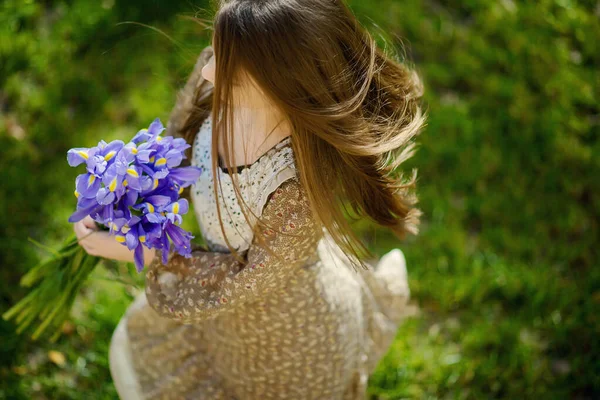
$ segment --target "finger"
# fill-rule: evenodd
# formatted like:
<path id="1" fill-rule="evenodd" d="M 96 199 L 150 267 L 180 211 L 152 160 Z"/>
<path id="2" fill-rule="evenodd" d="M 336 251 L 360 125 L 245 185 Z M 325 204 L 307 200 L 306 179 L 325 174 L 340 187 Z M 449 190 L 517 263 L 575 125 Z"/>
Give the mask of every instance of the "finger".
<path id="1" fill-rule="evenodd" d="M 82 229 L 80 221 L 74 223 L 73 227 L 74 231 L 75 232 L 78 239 L 79 239 L 82 237 L 83 233 L 82 234 Z"/>
<path id="2" fill-rule="evenodd" d="M 85 238 L 89 236 L 89 234 L 93 232 L 93 231 L 85 227 L 81 221 L 80 221 L 75 224 L 74 229 L 78 238 L 79 241 L 85 240 Z"/>
<path id="3" fill-rule="evenodd" d="M 95 221 L 88 215 L 82 221 L 83 225 L 87 228 L 93 230 L 97 230 L 98 228 Z"/>

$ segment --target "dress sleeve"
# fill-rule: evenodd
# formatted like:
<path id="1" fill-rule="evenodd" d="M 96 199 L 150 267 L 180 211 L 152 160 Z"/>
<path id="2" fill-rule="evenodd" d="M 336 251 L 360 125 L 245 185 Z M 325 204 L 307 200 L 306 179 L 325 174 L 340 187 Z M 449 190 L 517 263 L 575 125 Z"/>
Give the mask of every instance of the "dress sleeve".
<path id="1" fill-rule="evenodd" d="M 263 218 L 270 229 L 258 223 L 254 229 L 254 236 L 251 246 L 243 253 L 245 262 L 241 263 L 230 253 L 200 251 L 196 250 L 192 251 L 192 257 L 186 258 L 175 253 L 170 253 L 167 265 L 162 265 L 158 252 L 148 268 L 146 279 L 146 293 L 149 305 L 162 316 L 186 323 L 199 322 L 232 310 L 246 303 L 251 302 L 272 291 L 281 288 L 310 257 L 316 255 L 318 242 L 323 232 L 314 219 L 304 190 L 296 177 L 283 182 L 268 198 L 262 214 Z M 266 246 L 273 250 L 277 257 L 269 253 L 257 239 L 257 235 L 262 235 Z"/>

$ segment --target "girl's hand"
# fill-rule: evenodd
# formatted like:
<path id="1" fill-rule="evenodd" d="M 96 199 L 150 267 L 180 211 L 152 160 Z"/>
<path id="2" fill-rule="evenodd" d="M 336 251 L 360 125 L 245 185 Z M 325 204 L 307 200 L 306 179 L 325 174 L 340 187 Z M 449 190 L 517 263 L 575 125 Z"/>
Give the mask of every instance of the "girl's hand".
<path id="1" fill-rule="evenodd" d="M 89 216 L 88 216 L 74 224 L 74 230 L 78 239 L 79 243 L 86 251 L 89 255 L 102 257 L 102 255 L 98 254 L 98 250 L 101 246 L 102 241 L 101 234 L 106 232 L 101 232 L 95 221 Z"/>
<path id="2" fill-rule="evenodd" d="M 108 231 L 101 231 L 94 220 L 89 215 L 82 220 L 74 223 L 74 230 L 81 246 L 85 249 L 87 253 L 93 256 L 115 260 L 117 261 L 134 262 L 134 251 L 129 249 L 124 245 L 116 241 L 114 235 L 109 235 Z M 155 256 L 155 249 L 149 249 L 143 246 L 144 254 L 144 262 L 147 267 Z"/>

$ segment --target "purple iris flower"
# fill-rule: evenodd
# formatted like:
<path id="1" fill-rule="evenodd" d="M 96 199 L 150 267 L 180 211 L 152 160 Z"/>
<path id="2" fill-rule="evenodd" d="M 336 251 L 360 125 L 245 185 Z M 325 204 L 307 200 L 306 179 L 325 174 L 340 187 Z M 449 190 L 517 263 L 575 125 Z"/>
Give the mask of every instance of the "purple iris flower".
<path id="1" fill-rule="evenodd" d="M 182 216 L 188 212 L 189 206 L 187 200 L 179 198 L 184 188 L 196 183 L 202 169 L 195 167 L 178 167 L 185 157 L 185 150 L 191 147 L 184 139 L 159 136 L 166 129 L 157 117 L 147 129 L 140 130 L 129 143 L 125 144 L 118 139 L 109 143 L 101 140 L 95 148 L 73 148 L 67 152 L 67 160 L 71 167 L 86 163 L 86 173 L 77 176 L 75 194 L 77 198 L 77 210 L 69 217 L 69 222 L 76 222 L 89 215 L 96 221 L 109 227 L 109 234 L 114 236 L 116 240 L 134 251 L 134 262 L 137 270 L 141 271 L 144 265 L 143 246 L 162 251 L 162 263 L 167 263 L 172 244 L 178 253 L 187 257 L 191 256 L 191 240 L 194 236 L 179 227 L 182 222 Z"/>
<path id="2" fill-rule="evenodd" d="M 135 154 L 136 158 L 139 163 L 148 163 L 152 162 L 150 160 L 154 153 L 156 153 L 156 149 L 152 147 L 155 144 L 148 142 L 146 142 L 141 144 L 137 147 L 137 151 Z"/>
<path id="3" fill-rule="evenodd" d="M 81 198 L 78 202 L 77 206 L 77 210 L 69 217 L 68 221 L 72 223 L 77 222 L 81 220 L 87 216 L 97 212 L 101 210 L 102 206 L 97 203 L 95 199 L 91 199 Z"/>
<path id="4" fill-rule="evenodd" d="M 161 212 L 164 207 L 169 204 L 171 199 L 169 197 L 160 195 L 153 195 L 145 198 L 145 201 L 133 206 L 133 209 L 142 211 L 147 220 L 152 223 L 163 223 L 166 218 Z"/>
<path id="5" fill-rule="evenodd" d="M 99 204 L 106 205 L 116 202 L 125 193 L 125 188 L 122 184 L 125 176 L 118 173 L 117 164 L 113 162 L 106 170 L 102 177 L 102 182 L 104 186 L 97 191 L 96 199 Z"/>
<path id="6" fill-rule="evenodd" d="M 169 174 L 169 178 L 184 188 L 189 186 L 195 183 L 199 177 L 201 172 L 201 168 L 190 166 L 188 167 L 182 167 L 171 170 Z"/>
<path id="7" fill-rule="evenodd" d="M 85 162 L 89 173 L 99 175 L 103 173 L 110 161 L 114 158 L 124 145 L 123 141 L 119 140 L 115 140 L 109 143 L 101 140 L 98 145 L 98 146 L 90 148 L 76 148 L 72 149 L 67 152 L 67 159 L 70 166 L 77 166 Z"/>
<path id="8" fill-rule="evenodd" d="M 157 224 L 151 223 L 144 218 L 137 218 L 131 223 L 121 228 L 121 233 L 126 232 L 123 239 L 117 239 L 126 245 L 130 250 L 134 250 L 134 263 L 138 272 L 142 271 L 145 263 L 144 260 L 143 245 L 145 245 L 149 248 L 157 248 L 160 250 L 162 246 L 161 237 L 167 235 L 163 232 L 161 224 Z M 153 246 L 154 243 L 158 244 Z"/>
<path id="9" fill-rule="evenodd" d="M 138 132 L 131 141 L 136 144 L 140 142 L 145 141 L 155 140 L 165 129 L 162 123 L 159 118 L 156 118 L 150 125 L 148 129 L 143 129 Z"/>
<path id="10" fill-rule="evenodd" d="M 195 237 L 180 227 L 174 224 L 167 220 L 164 225 L 164 231 L 169 237 L 172 241 L 174 247 L 177 252 L 187 258 L 191 257 L 191 247 L 190 240 Z"/>
<path id="11" fill-rule="evenodd" d="M 128 220 L 130 219 L 132 215 L 130 207 L 136 203 L 129 203 L 129 196 L 124 196 L 116 203 L 115 212 L 115 218 L 124 218 Z"/>
<path id="12" fill-rule="evenodd" d="M 184 160 L 186 157 L 184 152 L 186 149 L 191 147 L 191 145 L 187 143 L 185 139 L 181 138 L 174 138 L 171 143 L 171 148 L 178 151 L 179 152 L 184 155 Z"/>
<path id="13" fill-rule="evenodd" d="M 95 198 L 96 194 L 99 189 L 101 184 L 101 179 L 96 175 L 89 173 L 81 174 L 76 178 L 76 185 L 75 196 L 78 198 Z"/>
<path id="14" fill-rule="evenodd" d="M 171 223 L 179 225 L 182 223 L 182 215 L 187 214 L 189 207 L 187 199 L 179 199 L 179 200 L 170 204 L 163 209 L 166 213 L 166 217 Z"/>
<path id="15" fill-rule="evenodd" d="M 123 217 L 122 214 L 123 215 L 122 211 L 118 210 L 116 210 L 114 214 L 114 216 L 113 220 L 108 223 L 109 231 L 110 234 L 115 234 L 121 232 L 121 229 L 128 223 L 129 219 Z"/>
<path id="16" fill-rule="evenodd" d="M 116 168 L 116 173 L 123 177 L 122 184 L 124 188 L 126 187 L 133 191 L 139 192 L 142 190 L 141 183 L 140 179 L 142 175 L 142 168 L 134 164 L 127 163 L 126 153 L 120 153 L 120 155 L 115 162 Z"/>

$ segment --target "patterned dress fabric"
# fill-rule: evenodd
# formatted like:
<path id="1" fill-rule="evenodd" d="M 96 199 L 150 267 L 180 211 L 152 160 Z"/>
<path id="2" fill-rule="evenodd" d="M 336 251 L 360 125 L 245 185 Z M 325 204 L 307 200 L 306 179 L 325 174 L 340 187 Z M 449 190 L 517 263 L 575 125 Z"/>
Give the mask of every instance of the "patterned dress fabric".
<path id="1" fill-rule="evenodd" d="M 209 116 L 201 126 L 193 144 L 192 164 L 204 169 L 192 192 L 194 208 L 207 248 L 195 248 L 190 259 L 171 253 L 167 266 L 162 265 L 158 253 L 147 270 L 146 288 L 128 309 L 115 331 L 110 348 L 111 373 L 121 399 L 337 399 L 352 400 L 365 399 L 368 378 L 393 341 L 399 324 L 412 310 L 407 303 L 410 297 L 404 256 L 399 249 L 392 250 L 366 270 L 352 268 L 349 259 L 333 241 L 327 231 L 313 220 L 306 194 L 297 175 L 290 138 L 286 137 L 250 165 L 238 167 L 237 173 L 245 201 L 256 215 L 263 217 L 266 224 L 247 224 L 235 196 L 230 176 L 221 167 L 222 192 L 217 193 L 227 237 L 246 262 L 239 262 L 228 250 L 219 225 L 211 177 L 211 121 Z M 267 252 L 257 239 L 260 234 L 274 254 Z"/>

